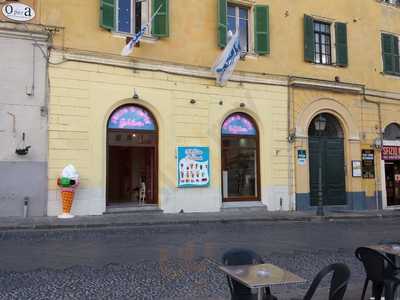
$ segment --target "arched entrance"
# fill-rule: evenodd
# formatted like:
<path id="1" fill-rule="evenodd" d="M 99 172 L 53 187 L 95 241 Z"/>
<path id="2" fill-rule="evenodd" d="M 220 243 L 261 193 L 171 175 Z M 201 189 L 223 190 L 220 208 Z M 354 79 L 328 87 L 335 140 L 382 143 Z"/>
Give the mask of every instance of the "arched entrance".
<path id="1" fill-rule="evenodd" d="M 333 206 L 338 205 L 346 205 L 345 180 L 344 142 L 344 137 L 343 130 L 338 120 L 332 115 L 327 113 L 323 113 L 316 116 L 310 124 L 308 130 L 310 161 L 309 159 L 310 182 L 310 206 L 317 206 L 319 202 L 319 188 L 322 192 L 322 201 L 323 205 Z"/>
<path id="2" fill-rule="evenodd" d="M 122 204 L 130 205 L 157 204 L 158 200 L 158 163 L 157 159 L 158 155 L 158 130 L 156 122 L 153 116 L 149 111 L 142 107 L 137 105 L 125 105 L 116 109 L 111 115 L 108 121 L 107 128 L 107 205 Z"/>
<path id="3" fill-rule="evenodd" d="M 260 200 L 259 152 L 259 138 L 257 126 L 254 121 L 249 115 L 242 113 L 234 113 L 225 119 L 221 129 L 222 167 L 222 187 L 223 201 L 227 202 L 232 201 L 256 201 Z"/>
<path id="4" fill-rule="evenodd" d="M 392 206 L 396 206 L 400 205 L 400 125 L 396 123 L 391 123 L 385 128 L 383 137 L 384 143 L 382 150 L 382 158 L 384 161 L 385 176 L 386 198 L 386 202 L 388 207 Z"/>

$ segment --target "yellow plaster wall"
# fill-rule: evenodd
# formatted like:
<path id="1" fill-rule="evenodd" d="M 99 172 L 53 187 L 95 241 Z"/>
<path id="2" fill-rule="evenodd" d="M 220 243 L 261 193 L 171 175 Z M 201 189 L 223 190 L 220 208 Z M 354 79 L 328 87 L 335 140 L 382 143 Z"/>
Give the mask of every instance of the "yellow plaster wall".
<path id="1" fill-rule="evenodd" d="M 309 158 L 308 139 L 308 129 L 312 119 L 320 113 L 326 112 L 334 115 L 340 122 L 344 132 L 345 137 L 344 150 L 346 169 L 345 175 L 346 181 L 346 191 L 351 192 L 357 192 L 362 191 L 362 179 L 353 177 L 352 176 L 351 160 L 361 160 L 361 141 L 360 137 L 362 134 L 361 110 L 360 105 L 362 101 L 362 97 L 358 95 L 347 94 L 324 91 L 309 90 L 299 88 L 294 90 L 294 95 L 293 116 L 296 126 L 296 134 L 300 135 L 295 144 L 295 149 L 306 149 Z M 309 160 L 307 158 L 306 164 L 302 166 L 296 164 L 296 193 L 309 193 Z"/>
<path id="2" fill-rule="evenodd" d="M 378 106 L 374 103 L 369 103 L 364 100 L 362 95 L 348 94 L 297 88 L 293 91 L 293 125 L 296 130 L 297 139 L 293 147 L 295 155 L 298 149 L 306 149 L 309 156 L 308 145 L 308 127 L 313 117 L 322 112 L 326 112 L 331 113 L 337 117 L 343 127 L 345 134 L 346 189 L 347 192 L 365 192 L 365 197 L 376 197 L 375 191 L 382 191 L 382 181 L 386 180 L 382 178 L 381 169 L 381 154 L 379 150 L 375 150 L 375 179 L 365 179 L 352 177 L 351 160 L 361 160 L 361 149 L 374 149 L 373 144 L 375 139 L 380 137 L 380 128 L 382 125 L 382 132 L 387 125 L 393 122 L 400 123 L 400 108 L 395 101 L 381 101 L 381 112 L 382 120 L 380 125 Z M 295 168 L 295 187 L 296 193 L 309 193 L 309 159 L 302 167 L 296 163 Z M 378 98 L 367 97 L 368 100 L 376 101 Z"/>
<path id="3" fill-rule="evenodd" d="M 334 1 L 290 0 L 236 0 L 246 6 L 252 3 L 270 5 L 270 30 L 271 54 L 267 56 L 247 58 L 238 64 L 237 70 L 244 71 L 301 76 L 331 80 L 338 75 L 343 82 L 366 84 L 369 88 L 396 92 L 400 91 L 400 82 L 398 78 L 382 75 L 381 32 L 400 34 L 400 9 L 371 0 L 338 0 Z M 210 67 L 221 51 L 217 46 L 217 33 L 216 0 L 170 0 L 170 37 L 151 43 L 142 42 L 139 48 L 136 48 L 130 58 L 158 60 L 182 64 Z M 40 0 L 41 23 L 51 25 L 64 26 L 65 30 L 56 35 L 54 40 L 56 48 L 64 47 L 72 51 L 90 51 L 111 54 L 118 56 L 126 40 L 114 36 L 109 32 L 99 27 L 99 0 Z M 338 21 L 348 23 L 349 68 L 315 65 L 303 61 L 303 19 L 304 13 L 333 22 Z"/>
<path id="4" fill-rule="evenodd" d="M 92 201 L 104 201 L 104 195 L 106 172 L 106 126 L 108 117 L 115 108 L 126 103 L 133 103 L 132 96 L 134 87 L 141 98 L 137 102 L 150 110 L 156 118 L 159 126 L 159 195 L 161 206 L 166 198 L 166 190 L 176 192 L 176 167 L 175 150 L 177 146 L 209 146 L 211 155 L 211 188 L 220 194 L 220 130 L 223 120 L 232 112 L 243 111 L 254 117 L 260 130 L 261 180 L 262 189 L 277 187 L 287 187 L 288 176 L 286 135 L 287 136 L 286 105 L 287 87 L 245 83 L 230 83 L 225 87 L 216 87 L 213 80 L 188 77 L 149 71 L 134 71 L 130 69 L 76 62 L 68 62 L 58 65 L 50 65 L 49 154 L 49 190 L 56 190 L 56 177 L 67 163 L 73 163 L 81 174 L 82 182 L 80 189 L 103 189 L 103 198 Z M 266 201 L 266 192 L 261 196 Z M 195 100 L 195 104 L 190 103 L 191 98 Z M 244 108 L 239 107 L 241 103 L 245 104 Z"/>

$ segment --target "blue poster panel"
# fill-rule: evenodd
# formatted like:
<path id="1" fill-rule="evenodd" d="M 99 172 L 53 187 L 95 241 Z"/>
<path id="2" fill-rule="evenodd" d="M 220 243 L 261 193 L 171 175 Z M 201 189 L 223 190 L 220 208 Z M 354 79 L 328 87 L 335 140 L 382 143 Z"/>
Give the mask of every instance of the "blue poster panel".
<path id="1" fill-rule="evenodd" d="M 177 155 L 178 153 L 177 161 L 178 183 L 177 187 L 201 187 L 208 186 L 210 181 L 210 174 L 209 151 L 209 147 L 177 147 Z"/>

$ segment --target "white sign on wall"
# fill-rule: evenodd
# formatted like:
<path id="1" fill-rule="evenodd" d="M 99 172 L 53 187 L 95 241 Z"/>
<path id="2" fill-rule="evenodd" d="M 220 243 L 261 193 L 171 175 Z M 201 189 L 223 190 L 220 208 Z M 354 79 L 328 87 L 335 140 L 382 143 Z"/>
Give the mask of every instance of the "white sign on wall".
<path id="1" fill-rule="evenodd" d="M 8 3 L 3 6 L 2 11 L 3 15 L 11 20 L 20 21 L 22 22 L 32 20 L 35 16 L 35 12 L 33 8 L 27 5 L 21 3 L 11 2 L 13 3 Z"/>

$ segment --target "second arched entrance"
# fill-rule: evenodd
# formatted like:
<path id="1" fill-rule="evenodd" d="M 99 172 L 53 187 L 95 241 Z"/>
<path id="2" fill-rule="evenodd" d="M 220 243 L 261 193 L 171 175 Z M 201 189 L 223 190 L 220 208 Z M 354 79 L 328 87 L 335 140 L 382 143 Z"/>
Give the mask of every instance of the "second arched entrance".
<path id="1" fill-rule="evenodd" d="M 151 113 L 143 107 L 136 105 L 125 105 L 116 109 L 110 117 L 107 126 L 107 206 L 119 204 L 128 205 L 158 204 L 158 163 L 157 159 L 158 155 L 158 128 L 155 120 Z"/>
<path id="2" fill-rule="evenodd" d="M 347 205 L 345 187 L 345 169 L 344 146 L 344 135 L 343 130 L 338 120 L 332 115 L 327 113 L 323 113 L 316 116 L 310 124 L 308 132 L 309 140 L 309 148 L 310 158 L 309 162 L 310 176 L 310 202 L 311 206 L 317 206 L 319 203 L 319 192 L 321 192 L 322 200 L 322 205 L 333 206 Z"/>
<path id="3" fill-rule="evenodd" d="M 234 113 L 227 118 L 224 122 L 221 129 L 222 151 L 222 193 L 224 202 L 235 201 L 256 201 L 260 200 L 259 138 L 257 126 L 254 121 L 249 115 L 242 113 Z"/>

